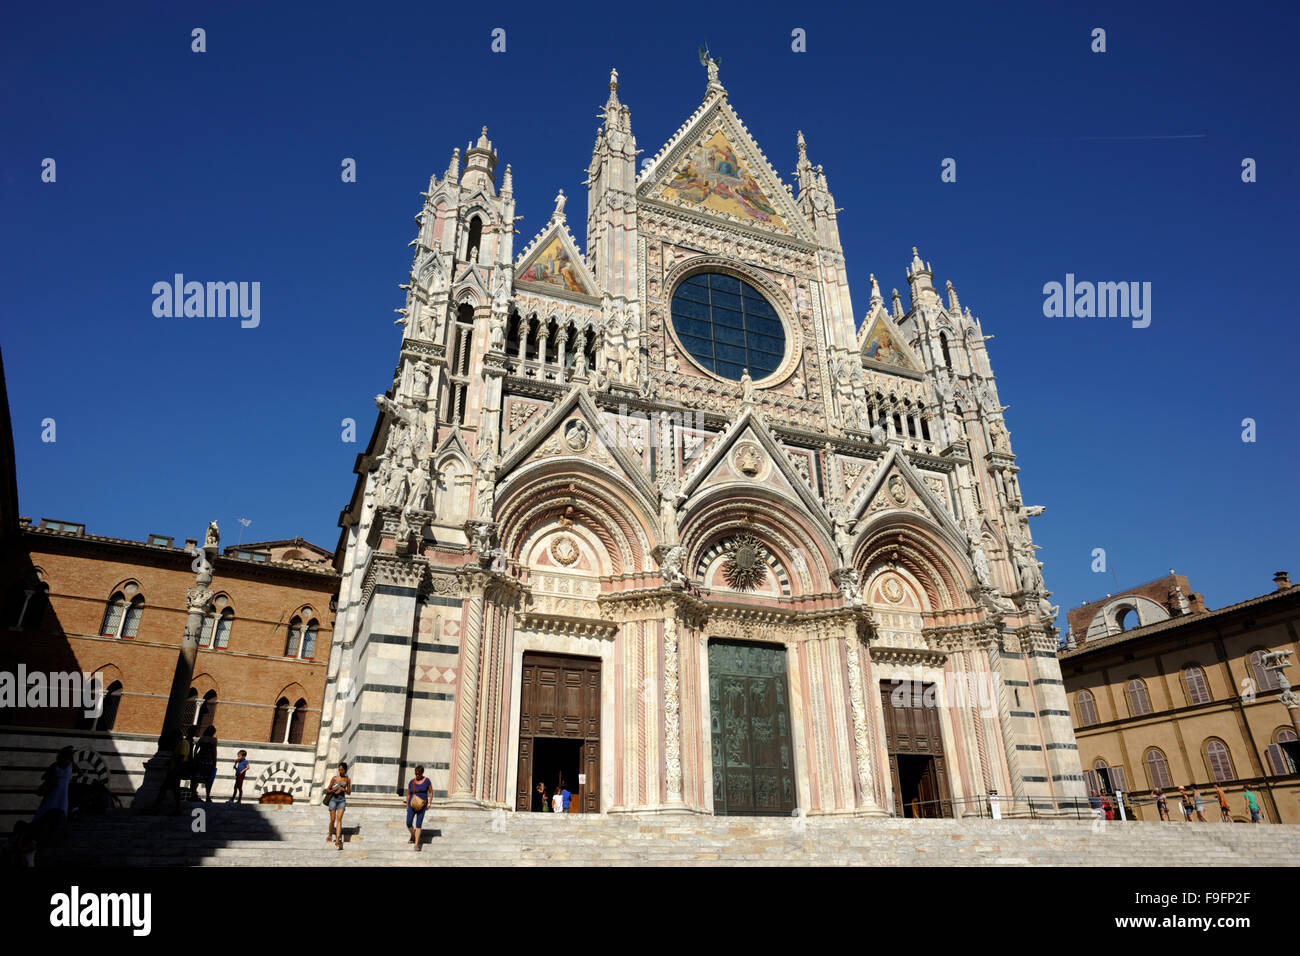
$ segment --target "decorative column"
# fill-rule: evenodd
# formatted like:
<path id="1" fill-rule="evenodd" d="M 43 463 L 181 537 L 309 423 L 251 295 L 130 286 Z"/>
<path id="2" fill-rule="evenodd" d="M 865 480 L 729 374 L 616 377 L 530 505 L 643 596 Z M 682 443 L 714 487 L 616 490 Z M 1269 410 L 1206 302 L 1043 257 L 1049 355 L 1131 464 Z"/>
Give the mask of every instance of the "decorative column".
<path id="1" fill-rule="evenodd" d="M 528 339 L 532 323 L 532 318 L 525 316 L 520 316 L 518 326 L 519 340 L 517 374 L 521 376 L 526 374 L 526 363 Z"/>
<path id="2" fill-rule="evenodd" d="M 548 332 L 548 322 L 539 318 L 538 341 L 538 365 L 539 369 L 538 380 L 545 380 L 546 376 L 546 355 Z"/>
<path id="3" fill-rule="evenodd" d="M 480 669 L 480 651 L 483 634 L 483 612 L 488 576 L 482 572 L 470 571 L 463 576 L 467 592 L 467 626 L 460 645 L 460 671 L 457 684 L 457 714 L 454 731 L 454 776 L 449 804 L 475 807 L 479 806 L 474 791 L 474 774 L 477 728 Z"/>
<path id="4" fill-rule="evenodd" d="M 146 762 L 144 779 L 132 802 L 132 809 L 150 811 L 159 800 L 175 746 L 181 734 L 180 724 L 193 674 L 201 631 L 212 606 L 213 591 L 209 587 L 213 578 L 213 561 L 219 552 L 219 529 L 214 520 L 208 527 L 203 546 L 194 563 L 196 574 L 195 585 L 187 591 L 188 616 L 173 676 L 173 680 L 155 755 Z"/>
<path id="5" fill-rule="evenodd" d="M 843 639 L 847 665 L 858 787 L 860 792 L 859 812 L 865 815 L 887 816 L 887 811 L 876 804 L 874 781 L 872 772 L 868 731 L 868 716 L 860 660 L 857 621 L 846 621 Z"/>
<path id="6" fill-rule="evenodd" d="M 566 348 L 570 334 L 569 326 L 567 324 L 560 327 L 557 334 L 558 364 L 557 376 L 556 378 L 557 382 L 564 382 L 566 367 Z"/>
<path id="7" fill-rule="evenodd" d="M 682 791 L 681 739 L 679 684 L 679 651 L 675 605 L 670 602 L 664 620 L 664 682 L 666 790 L 666 801 L 670 806 L 683 804 Z"/>

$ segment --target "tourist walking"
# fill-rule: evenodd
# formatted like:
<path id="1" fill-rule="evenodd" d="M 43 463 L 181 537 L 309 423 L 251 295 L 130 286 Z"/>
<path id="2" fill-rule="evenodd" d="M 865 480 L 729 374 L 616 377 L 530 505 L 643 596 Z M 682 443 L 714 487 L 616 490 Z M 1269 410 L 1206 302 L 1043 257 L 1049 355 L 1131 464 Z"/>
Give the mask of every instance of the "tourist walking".
<path id="1" fill-rule="evenodd" d="M 329 832 L 327 836 L 327 842 L 333 841 L 340 852 L 343 848 L 342 833 L 342 822 L 346 805 L 346 796 L 351 792 L 352 783 L 348 775 L 348 766 L 345 761 L 339 763 L 336 775 L 332 776 L 324 793 L 326 805 L 329 812 Z"/>
<path id="2" fill-rule="evenodd" d="M 1198 822 L 1208 822 L 1205 817 L 1203 811 L 1203 800 L 1198 788 L 1193 787 L 1192 792 L 1192 797 L 1194 805 L 1196 818 Z"/>
<path id="3" fill-rule="evenodd" d="M 1219 805 L 1221 817 L 1221 822 L 1227 822 L 1231 824 L 1232 820 L 1229 808 L 1227 795 L 1220 785 L 1216 783 L 1215 790 Z"/>
<path id="4" fill-rule="evenodd" d="M 66 746 L 59 751 L 54 762 L 45 771 L 37 792 L 42 796 L 42 800 L 32 820 L 33 825 L 47 815 L 52 815 L 52 819 L 46 821 L 46 825 L 56 831 L 66 822 L 69 811 L 69 787 L 77 769 L 73 761 L 74 752 L 72 746 Z"/>
<path id="5" fill-rule="evenodd" d="M 414 776 L 408 785 L 406 804 L 407 808 L 406 824 L 410 835 L 410 843 L 414 844 L 415 851 L 420 851 L 422 847 L 421 838 L 422 824 L 431 793 L 431 779 L 424 777 L 424 767 L 418 764 L 414 770 Z"/>
<path id="6" fill-rule="evenodd" d="M 1181 798 L 1181 808 L 1186 822 L 1192 822 L 1193 806 L 1191 798 L 1185 787 L 1180 786 L 1179 790 Z"/>
<path id="7" fill-rule="evenodd" d="M 1264 822 L 1263 814 L 1259 805 L 1257 797 L 1250 787 L 1246 787 L 1243 794 L 1249 809 L 1252 823 L 1259 824 Z"/>
<path id="8" fill-rule="evenodd" d="M 193 787 L 195 800 L 198 796 L 198 788 L 201 783 L 205 789 L 205 803 L 211 803 L 211 792 L 217 770 L 217 756 L 218 742 L 214 726 L 208 726 L 194 746 L 193 763 Z"/>
<path id="9" fill-rule="evenodd" d="M 551 799 L 552 812 L 557 813 L 563 813 L 563 793 L 561 785 L 558 785 Z"/>
<path id="10" fill-rule="evenodd" d="M 243 788 L 246 775 L 249 769 L 249 763 L 246 750 L 240 749 L 237 754 L 237 759 L 233 766 L 235 776 L 234 789 L 232 797 L 232 803 L 242 803 Z"/>
<path id="11" fill-rule="evenodd" d="M 1159 788 L 1155 788 L 1154 795 L 1160 820 L 1167 822 L 1169 821 L 1169 816 L 1167 802 L 1167 798 Z"/>
<path id="12" fill-rule="evenodd" d="M 533 812 L 549 812 L 550 808 L 546 792 L 546 788 L 544 782 L 538 781 L 534 792 L 532 808 Z"/>

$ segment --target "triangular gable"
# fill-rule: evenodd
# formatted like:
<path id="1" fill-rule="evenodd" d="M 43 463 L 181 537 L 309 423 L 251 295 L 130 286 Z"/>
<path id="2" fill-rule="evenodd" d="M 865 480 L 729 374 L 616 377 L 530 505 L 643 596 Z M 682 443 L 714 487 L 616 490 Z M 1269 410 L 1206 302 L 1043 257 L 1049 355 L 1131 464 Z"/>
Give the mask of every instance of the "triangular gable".
<path id="1" fill-rule="evenodd" d="M 822 504 L 795 469 L 786 454 L 751 408 L 747 408 L 719 439 L 714 442 L 688 473 L 681 495 L 688 501 L 707 484 L 714 484 L 707 480 L 721 469 L 729 469 L 726 459 L 730 451 L 743 439 L 749 439 L 759 446 L 764 455 L 773 464 L 763 483 L 779 488 L 789 496 L 803 503 L 808 512 L 827 533 L 831 531 Z"/>
<path id="2" fill-rule="evenodd" d="M 911 349 L 904 340 L 901 332 L 887 315 L 881 314 L 872 323 L 866 334 L 862 336 L 861 351 L 864 359 L 883 367 L 899 367 L 921 372 L 922 366 Z"/>
<path id="3" fill-rule="evenodd" d="M 466 284 L 478 292 L 482 302 L 486 303 L 491 301 L 492 297 L 484 285 L 481 274 L 482 268 L 472 263 L 466 263 L 456 277 L 457 296 Z"/>
<path id="4" fill-rule="evenodd" d="M 638 196 L 709 213 L 723 219 L 762 229 L 774 229 L 813 241 L 808 225 L 787 189 L 722 93 L 712 91 L 702 106 L 652 160 L 638 179 Z"/>
<path id="5" fill-rule="evenodd" d="M 511 482 L 517 469 L 533 457 L 546 455 L 553 443 L 555 454 L 575 454 L 621 473 L 643 499 L 643 504 L 654 514 L 658 508 L 658 495 L 639 462 L 615 441 L 607 443 L 601 435 L 605 433 L 602 416 L 585 388 L 579 385 L 574 387 L 565 397 L 539 416 L 526 429 L 526 434 L 503 458 L 498 473 L 505 476 L 498 489 L 498 493 Z M 583 447 L 575 451 L 566 441 L 562 431 L 573 418 L 584 420 L 587 431 Z"/>
<path id="6" fill-rule="evenodd" d="M 599 296 L 598 287 L 562 217 L 553 217 L 549 224 L 520 255 L 515 271 L 515 281 L 551 287 L 567 292 L 591 296 Z"/>
<path id="7" fill-rule="evenodd" d="M 931 519 L 964 555 L 966 548 L 965 535 L 956 522 L 899 450 L 894 447 L 886 456 L 870 482 L 865 486 L 852 511 L 852 518 L 860 527 L 875 516 L 893 511 L 908 511 L 920 513 Z M 896 475 L 903 484 L 894 481 Z"/>
<path id="8" fill-rule="evenodd" d="M 449 452 L 460 455 L 466 464 L 473 462 L 474 458 L 465 444 L 458 425 L 453 425 L 452 429 L 438 446 L 431 457 L 436 462 Z"/>

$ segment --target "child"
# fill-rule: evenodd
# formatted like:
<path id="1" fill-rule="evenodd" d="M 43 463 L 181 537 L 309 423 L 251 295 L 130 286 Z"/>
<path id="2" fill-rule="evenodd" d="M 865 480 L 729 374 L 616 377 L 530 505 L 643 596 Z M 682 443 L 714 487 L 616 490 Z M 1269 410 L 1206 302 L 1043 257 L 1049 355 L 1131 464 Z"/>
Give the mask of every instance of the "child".
<path id="1" fill-rule="evenodd" d="M 244 780 L 249 768 L 249 763 L 247 760 L 247 751 L 242 749 L 238 751 L 236 764 L 234 764 L 235 778 L 233 797 L 232 799 L 234 803 L 241 803 Z"/>

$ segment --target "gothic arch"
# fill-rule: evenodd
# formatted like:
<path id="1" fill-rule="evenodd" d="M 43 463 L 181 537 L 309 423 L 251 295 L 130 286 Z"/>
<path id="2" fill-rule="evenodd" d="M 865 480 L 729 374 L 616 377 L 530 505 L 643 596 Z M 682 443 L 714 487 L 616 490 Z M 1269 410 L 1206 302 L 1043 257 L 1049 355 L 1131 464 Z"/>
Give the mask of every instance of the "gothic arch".
<path id="1" fill-rule="evenodd" d="M 971 607 L 969 593 L 975 582 L 973 569 L 965 555 L 961 554 L 939 526 L 919 515 L 895 512 L 872 521 L 858 536 L 853 548 L 851 566 L 858 571 L 860 580 L 866 587 L 886 569 L 901 568 L 921 587 L 923 600 L 933 612 L 949 611 Z"/>
<path id="2" fill-rule="evenodd" d="M 567 521 L 580 522 L 601 542 L 610 560 L 610 573 L 619 574 L 652 570 L 648 555 L 657 539 L 645 505 L 637 491 L 629 484 L 613 474 L 582 463 L 566 461 L 558 470 L 552 462 L 541 462 L 516 471 L 499 492 L 496 512 L 500 530 L 500 543 L 508 558 L 517 562 L 523 559 L 525 548 L 538 530 Z"/>
<path id="3" fill-rule="evenodd" d="M 693 501 L 680 522 L 680 540 L 686 552 L 684 566 L 695 574 L 708 552 L 723 539 L 744 532 L 755 536 L 787 577 L 792 597 L 831 593 L 837 590 L 831 580 L 831 571 L 839 565 L 835 547 L 825 523 L 808 514 L 797 502 L 766 485 L 728 482 L 709 488 Z"/>

